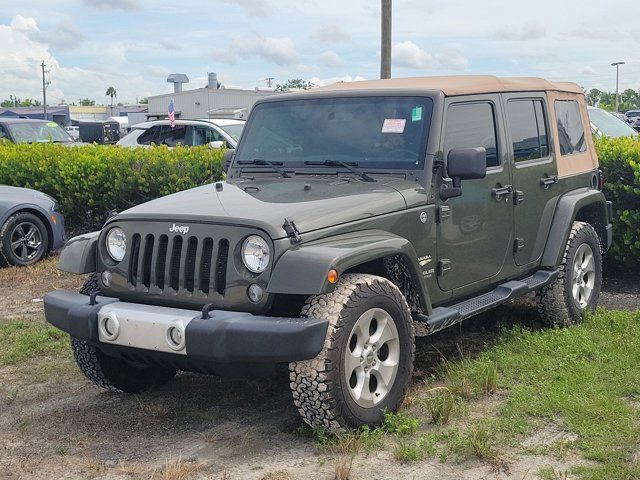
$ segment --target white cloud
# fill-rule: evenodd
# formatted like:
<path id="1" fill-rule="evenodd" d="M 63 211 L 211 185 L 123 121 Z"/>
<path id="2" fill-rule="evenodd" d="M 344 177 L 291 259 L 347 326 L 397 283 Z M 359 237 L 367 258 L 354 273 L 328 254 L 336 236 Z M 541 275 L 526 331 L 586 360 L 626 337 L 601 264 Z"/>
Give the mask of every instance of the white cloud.
<path id="1" fill-rule="evenodd" d="M 464 70 L 468 65 L 469 61 L 467 57 L 463 55 L 460 45 L 448 45 L 443 47 L 440 51 L 435 54 L 435 59 L 444 67 L 450 70 Z"/>
<path id="2" fill-rule="evenodd" d="M 321 65 L 330 68 L 336 68 L 344 66 L 344 61 L 337 53 L 333 51 L 328 50 L 324 52 L 319 56 L 319 61 Z"/>
<path id="3" fill-rule="evenodd" d="M 360 75 L 353 76 L 346 74 L 342 76 L 336 76 L 328 78 L 322 79 L 318 77 L 313 77 L 309 79 L 312 84 L 317 87 L 329 85 L 336 83 L 340 83 L 358 81 L 363 81 L 367 79 Z"/>
<path id="4" fill-rule="evenodd" d="M 60 21 L 54 30 L 47 31 L 43 31 L 39 28 L 35 19 L 30 17 L 24 17 L 21 15 L 17 15 L 12 18 L 10 25 L 15 31 L 20 32 L 35 42 L 47 44 L 55 49 L 64 50 L 70 50 L 76 48 L 78 44 L 85 40 L 85 36 L 74 23 L 67 19 Z"/>
<path id="5" fill-rule="evenodd" d="M 413 69 L 428 69 L 433 67 L 435 63 L 432 55 L 426 52 L 417 45 L 411 41 L 405 41 L 392 46 L 392 61 L 395 66 L 403 67 Z"/>
<path id="6" fill-rule="evenodd" d="M 230 4 L 237 5 L 245 9 L 247 13 L 251 16 L 258 17 L 262 17 L 269 16 L 273 14 L 277 11 L 277 7 L 271 2 L 266 0 L 221 0 L 225 3 Z"/>
<path id="7" fill-rule="evenodd" d="M 213 53 L 214 59 L 230 65 L 234 65 L 240 60 L 244 60 L 250 58 L 256 58 L 273 63 L 277 65 L 290 65 L 299 63 L 299 55 L 292 40 L 287 37 L 270 37 L 255 33 L 248 34 L 234 37 L 229 45 L 225 48 L 215 49 Z"/>
<path id="8" fill-rule="evenodd" d="M 510 27 L 503 27 L 492 32 L 491 38 L 496 40 L 519 41 L 535 40 L 545 37 L 546 33 L 546 29 L 544 25 L 532 23 Z"/>
<path id="9" fill-rule="evenodd" d="M 87 6 L 102 10 L 112 9 L 119 10 L 133 11 L 140 10 L 141 5 L 139 0 L 83 0 L 83 3 Z"/>
<path id="10" fill-rule="evenodd" d="M 580 72 L 583 74 L 588 75 L 592 75 L 596 74 L 596 72 L 593 67 L 587 65 L 583 67 Z"/>
<path id="11" fill-rule="evenodd" d="M 352 41 L 351 35 L 346 29 L 339 25 L 333 24 L 325 24 L 314 31 L 311 36 L 311 39 L 317 42 L 327 44 L 348 43 Z"/>

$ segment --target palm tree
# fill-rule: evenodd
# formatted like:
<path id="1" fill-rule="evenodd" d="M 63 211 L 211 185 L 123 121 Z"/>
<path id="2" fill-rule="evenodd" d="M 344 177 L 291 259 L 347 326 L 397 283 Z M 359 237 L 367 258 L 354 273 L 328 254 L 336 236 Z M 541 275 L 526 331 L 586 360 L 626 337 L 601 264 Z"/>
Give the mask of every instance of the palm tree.
<path id="1" fill-rule="evenodd" d="M 107 90 L 105 95 L 111 98 L 111 107 L 113 107 L 113 103 L 114 97 L 117 97 L 117 93 L 116 89 L 112 86 L 109 86 Z"/>

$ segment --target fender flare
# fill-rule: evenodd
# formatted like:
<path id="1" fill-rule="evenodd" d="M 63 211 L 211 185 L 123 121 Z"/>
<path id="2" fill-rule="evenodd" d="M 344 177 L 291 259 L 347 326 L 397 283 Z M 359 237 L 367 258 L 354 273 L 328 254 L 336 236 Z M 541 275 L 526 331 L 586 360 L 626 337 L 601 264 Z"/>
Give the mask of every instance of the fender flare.
<path id="1" fill-rule="evenodd" d="M 584 188 L 567 193 L 559 199 L 554 215 L 541 262 L 541 267 L 554 267 L 560 264 L 561 262 L 573 223 L 579 211 L 586 206 L 592 205 L 596 207 L 598 218 L 601 218 L 603 223 L 602 227 L 607 228 L 610 221 L 607 211 L 607 204 L 605 196 L 601 191 L 591 188 Z"/>
<path id="2" fill-rule="evenodd" d="M 327 272 L 331 269 L 335 269 L 341 274 L 354 267 L 375 260 L 391 256 L 400 256 L 408 267 L 412 278 L 412 283 L 416 286 L 423 309 L 428 314 L 431 310 L 431 301 L 414 248 L 410 241 L 402 237 L 379 230 L 370 230 L 338 235 L 307 243 L 287 250 L 276 262 L 267 287 L 267 292 L 273 294 L 292 294 L 313 295 L 331 292 L 335 287 L 327 281 Z"/>
<path id="3" fill-rule="evenodd" d="M 96 272 L 97 250 L 97 241 L 101 231 L 96 231 L 74 237 L 67 242 L 61 251 L 59 261 L 58 268 L 63 271 L 76 274 L 84 274 Z"/>

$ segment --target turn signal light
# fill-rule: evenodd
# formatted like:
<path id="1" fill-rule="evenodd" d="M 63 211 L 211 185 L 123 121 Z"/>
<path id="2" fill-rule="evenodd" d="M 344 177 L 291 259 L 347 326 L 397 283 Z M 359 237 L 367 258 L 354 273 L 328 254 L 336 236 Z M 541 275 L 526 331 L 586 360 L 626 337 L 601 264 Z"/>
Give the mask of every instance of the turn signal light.
<path id="1" fill-rule="evenodd" d="M 330 284 L 335 284 L 338 280 L 339 276 L 338 272 L 334 269 L 330 269 L 327 275 L 327 279 Z"/>

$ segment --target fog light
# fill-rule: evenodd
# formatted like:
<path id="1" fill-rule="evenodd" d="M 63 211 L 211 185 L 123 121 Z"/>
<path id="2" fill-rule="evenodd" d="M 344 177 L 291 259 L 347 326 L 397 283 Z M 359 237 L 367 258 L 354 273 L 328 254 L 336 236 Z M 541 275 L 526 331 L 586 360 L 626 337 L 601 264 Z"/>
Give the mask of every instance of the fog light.
<path id="1" fill-rule="evenodd" d="M 100 333 L 102 337 L 106 340 L 111 341 L 115 340 L 119 334 L 119 321 L 114 312 L 110 312 L 100 319 L 99 326 Z"/>
<path id="2" fill-rule="evenodd" d="M 184 332 L 181 325 L 174 324 L 170 326 L 167 330 L 166 337 L 168 345 L 174 350 L 178 351 L 183 349 L 185 346 L 185 339 Z"/>
<path id="3" fill-rule="evenodd" d="M 251 302 L 256 303 L 260 302 L 262 300 L 264 293 L 262 287 L 257 284 L 251 284 L 248 288 L 247 292 L 248 296 Z"/>
<path id="4" fill-rule="evenodd" d="M 102 272 L 101 277 L 102 282 L 104 286 L 109 287 L 112 278 L 112 274 L 110 271 L 106 270 Z"/>

